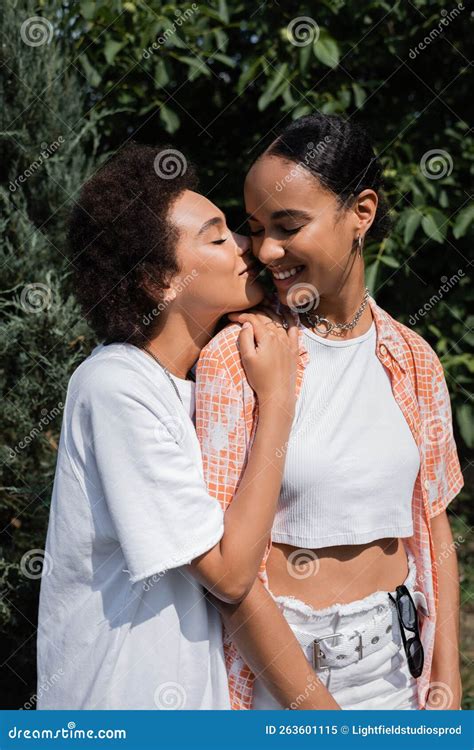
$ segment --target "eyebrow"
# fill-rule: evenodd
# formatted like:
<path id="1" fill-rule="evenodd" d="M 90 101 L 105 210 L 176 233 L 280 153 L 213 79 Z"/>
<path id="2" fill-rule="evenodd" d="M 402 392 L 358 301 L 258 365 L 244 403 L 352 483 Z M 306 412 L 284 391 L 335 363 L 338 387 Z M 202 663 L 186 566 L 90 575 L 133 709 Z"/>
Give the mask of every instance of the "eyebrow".
<path id="1" fill-rule="evenodd" d="M 223 219 L 220 217 L 215 217 L 206 221 L 201 227 L 197 235 L 198 237 L 202 235 L 206 230 L 213 226 L 223 225 Z"/>
<path id="2" fill-rule="evenodd" d="M 311 218 L 309 214 L 303 210 L 293 209 L 286 210 L 280 210 L 272 213 L 270 218 L 273 220 L 276 220 L 284 218 L 291 218 L 304 220 L 308 220 Z M 253 221 L 259 221 L 255 217 L 251 215 L 247 215 L 247 219 Z"/>

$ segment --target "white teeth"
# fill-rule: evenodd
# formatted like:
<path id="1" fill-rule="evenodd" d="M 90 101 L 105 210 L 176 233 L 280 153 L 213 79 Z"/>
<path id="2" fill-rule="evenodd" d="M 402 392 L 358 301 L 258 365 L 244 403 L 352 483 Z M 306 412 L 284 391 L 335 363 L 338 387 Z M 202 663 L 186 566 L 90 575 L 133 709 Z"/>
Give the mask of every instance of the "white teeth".
<path id="1" fill-rule="evenodd" d="M 280 272 L 272 271 L 272 273 L 273 277 L 279 280 L 282 280 L 290 277 L 293 276 L 303 268 L 303 266 L 298 266 L 287 270 L 287 271 Z"/>

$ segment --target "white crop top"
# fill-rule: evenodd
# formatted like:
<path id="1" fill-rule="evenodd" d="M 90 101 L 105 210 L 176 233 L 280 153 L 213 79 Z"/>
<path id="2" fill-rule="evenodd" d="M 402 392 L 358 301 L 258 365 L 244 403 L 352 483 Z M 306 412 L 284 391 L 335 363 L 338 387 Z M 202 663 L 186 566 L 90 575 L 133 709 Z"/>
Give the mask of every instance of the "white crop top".
<path id="1" fill-rule="evenodd" d="M 392 393 L 390 374 L 376 356 L 376 328 L 373 320 L 371 327 L 362 335 L 347 341 L 326 339 L 303 327 L 309 360 L 304 373 L 301 392 L 297 402 L 295 417 L 287 445 L 283 481 L 272 532 L 272 541 L 308 548 L 347 544 L 361 544 L 387 537 L 408 537 L 413 535 L 412 502 L 413 489 L 420 466 L 419 451 L 410 429 Z"/>

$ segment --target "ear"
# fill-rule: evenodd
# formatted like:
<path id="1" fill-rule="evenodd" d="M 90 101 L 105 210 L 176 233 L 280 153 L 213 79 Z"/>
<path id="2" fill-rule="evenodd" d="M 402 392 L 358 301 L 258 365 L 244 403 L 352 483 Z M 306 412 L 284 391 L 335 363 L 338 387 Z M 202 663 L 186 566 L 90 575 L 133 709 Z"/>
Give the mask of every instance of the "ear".
<path id="1" fill-rule="evenodd" d="M 172 277 L 160 284 L 154 280 L 151 276 L 145 275 L 143 279 L 143 287 L 147 294 L 153 299 L 159 299 L 164 302 L 169 303 L 176 299 L 177 292 L 173 285 L 173 281 Z"/>
<path id="2" fill-rule="evenodd" d="M 163 296 L 163 300 L 164 302 L 169 303 L 176 299 L 177 295 L 176 289 L 171 285 L 164 290 Z"/>
<path id="3" fill-rule="evenodd" d="M 371 189 L 364 189 L 357 197 L 354 206 L 354 210 L 359 220 L 358 229 L 360 231 L 365 235 L 372 224 L 375 218 L 378 202 L 378 197 L 376 192 Z"/>

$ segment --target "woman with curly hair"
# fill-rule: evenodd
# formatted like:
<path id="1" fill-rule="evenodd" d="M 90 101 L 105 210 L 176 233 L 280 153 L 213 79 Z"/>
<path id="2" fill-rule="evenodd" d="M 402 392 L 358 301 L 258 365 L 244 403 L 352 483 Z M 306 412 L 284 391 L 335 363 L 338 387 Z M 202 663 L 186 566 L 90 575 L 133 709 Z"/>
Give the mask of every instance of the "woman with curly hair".
<path id="1" fill-rule="evenodd" d="M 123 149 L 85 184 L 71 216 L 70 237 L 76 294 L 84 314 L 101 342 L 70 378 L 60 441 L 46 546 L 52 569 L 42 578 L 38 633 L 38 676 L 40 709 L 225 709 L 230 707 L 219 614 L 205 597 L 204 586 L 225 603 L 241 601 L 254 582 L 273 520 L 284 461 L 274 453 L 288 438 L 295 402 L 296 326 L 286 328 L 270 319 L 245 326 L 237 338 L 244 368 L 261 404 L 259 428 L 230 511 L 226 515 L 205 487 L 200 450 L 193 424 L 194 388 L 192 368 L 202 347 L 209 342 L 223 313 L 244 310 L 260 302 L 264 295 L 247 239 L 228 230 L 223 212 L 196 191 L 195 172 L 180 153 L 136 144 Z M 218 383 L 222 406 L 230 408 L 233 395 L 224 372 Z M 182 161 L 174 175 L 170 169 L 177 154 Z"/>
<path id="2" fill-rule="evenodd" d="M 374 301 L 365 283 L 363 249 L 366 236 L 380 242 L 391 228 L 382 190 L 382 169 L 364 129 L 340 117 L 316 113 L 290 123 L 253 164 L 245 180 L 245 199 L 254 254 L 270 271 L 277 295 L 270 316 L 284 309 L 298 325 L 299 353 L 297 380 L 298 399 L 289 440 L 281 445 L 274 457 L 285 456 L 284 474 L 275 519 L 258 579 L 247 597 L 238 605 L 218 603 L 228 630 L 225 646 L 233 709 L 276 709 L 286 706 L 283 660 L 290 633 L 295 634 L 309 663 L 316 669 L 318 689 L 322 684 L 343 709 L 459 708 L 461 696 L 459 665 L 459 593 L 457 563 L 446 508 L 464 484 L 453 436 L 449 396 L 441 364 L 433 348 L 419 335 L 394 319 Z M 237 353 L 238 324 L 223 329 L 202 351 L 197 370 L 197 427 L 209 490 L 229 512 L 260 418 L 258 405 Z M 222 408 L 217 372 L 231 372 L 234 409 Z M 260 314 L 230 315 L 233 321 L 255 323 Z M 311 681 L 296 703 L 302 709 L 315 687 Z M 268 637 L 262 654 L 255 642 L 262 630 Z M 252 665 L 257 662 L 268 664 L 257 675 Z"/>

